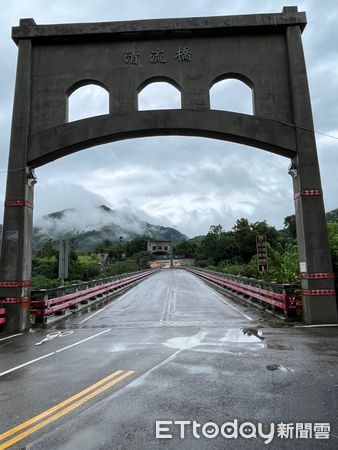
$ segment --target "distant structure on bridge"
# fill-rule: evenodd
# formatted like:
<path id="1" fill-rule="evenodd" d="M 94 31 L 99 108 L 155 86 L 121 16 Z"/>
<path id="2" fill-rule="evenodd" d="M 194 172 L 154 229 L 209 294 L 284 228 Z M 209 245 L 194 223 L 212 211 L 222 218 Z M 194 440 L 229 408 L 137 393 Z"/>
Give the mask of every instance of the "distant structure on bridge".
<path id="1" fill-rule="evenodd" d="M 155 259 L 170 259 L 170 268 L 172 268 L 173 264 L 173 249 L 172 242 L 168 240 L 152 240 L 147 242 L 147 251 L 152 254 L 157 258 Z"/>
<path id="2" fill-rule="evenodd" d="M 160 254 L 160 255 L 164 254 L 169 255 L 172 253 L 172 243 L 171 241 L 159 240 L 151 240 L 153 241 L 148 241 L 147 246 L 147 251 L 151 253 L 157 255 L 155 254 Z"/>

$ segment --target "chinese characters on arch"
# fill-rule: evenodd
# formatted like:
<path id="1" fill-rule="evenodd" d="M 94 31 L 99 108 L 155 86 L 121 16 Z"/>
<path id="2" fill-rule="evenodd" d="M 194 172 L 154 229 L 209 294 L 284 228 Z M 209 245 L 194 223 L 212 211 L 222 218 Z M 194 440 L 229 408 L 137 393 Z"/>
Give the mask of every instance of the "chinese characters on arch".
<path id="1" fill-rule="evenodd" d="M 146 58 L 151 64 L 165 64 L 168 60 L 173 60 L 177 62 L 190 62 L 192 58 L 192 52 L 190 47 L 178 47 L 175 53 L 167 53 L 164 49 L 158 48 L 154 48 L 150 51 L 149 55 L 142 55 L 142 58 Z M 133 49 L 126 51 L 124 57 L 124 63 L 131 65 L 138 65 L 141 59 L 141 54 Z"/>

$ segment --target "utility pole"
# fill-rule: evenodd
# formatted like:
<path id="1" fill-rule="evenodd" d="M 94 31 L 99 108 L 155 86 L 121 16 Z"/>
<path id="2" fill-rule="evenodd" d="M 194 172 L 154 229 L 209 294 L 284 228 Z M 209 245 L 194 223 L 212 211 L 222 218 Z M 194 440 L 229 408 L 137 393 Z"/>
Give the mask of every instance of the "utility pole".
<path id="1" fill-rule="evenodd" d="M 62 240 L 60 241 L 59 250 L 59 277 L 61 280 L 62 285 L 64 285 L 64 280 L 68 278 L 69 253 L 69 241 L 67 240 Z"/>
<path id="2" fill-rule="evenodd" d="M 173 267 L 173 245 L 171 241 L 170 246 L 170 269 L 174 268 Z"/>

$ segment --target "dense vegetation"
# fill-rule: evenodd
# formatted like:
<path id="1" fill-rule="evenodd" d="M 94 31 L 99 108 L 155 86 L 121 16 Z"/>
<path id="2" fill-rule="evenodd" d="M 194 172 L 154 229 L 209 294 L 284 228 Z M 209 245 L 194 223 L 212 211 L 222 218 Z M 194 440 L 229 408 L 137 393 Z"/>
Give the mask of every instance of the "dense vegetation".
<path id="1" fill-rule="evenodd" d="M 195 265 L 212 270 L 282 283 L 293 283 L 299 281 L 299 266 L 296 239 L 295 215 L 284 218 L 284 228 L 280 230 L 268 225 L 266 221 L 251 223 L 245 218 L 237 220 L 231 231 L 224 231 L 221 225 L 211 226 L 207 235 L 198 237 L 184 242 L 175 247 L 175 252 L 184 254 L 188 257 L 195 259 Z M 328 226 L 330 243 L 335 274 L 338 275 L 338 209 L 328 212 L 327 215 Z M 256 234 L 265 234 L 268 242 L 269 269 L 265 272 L 258 272 L 256 256 Z"/>
<path id="2" fill-rule="evenodd" d="M 116 244 L 108 240 L 104 241 L 95 248 L 94 252 L 82 253 L 76 251 L 76 241 L 70 241 L 69 264 L 69 276 L 67 282 L 69 284 L 77 283 L 101 277 L 111 276 L 143 269 L 149 266 L 148 262 L 154 258 L 146 251 L 148 238 L 144 236 L 133 239 L 129 242 Z M 52 288 L 60 285 L 61 281 L 58 277 L 58 253 L 57 243 L 52 240 L 48 240 L 43 244 L 42 248 L 33 254 L 32 266 L 32 274 L 33 288 L 37 289 L 46 288 Z M 107 253 L 108 257 L 104 266 L 100 268 L 98 253 Z"/>
<path id="3" fill-rule="evenodd" d="M 297 251 L 295 218 L 293 215 L 285 218 L 283 230 L 278 230 L 265 221 L 250 223 L 247 219 L 243 218 L 237 220 L 231 231 L 225 231 L 221 225 L 213 225 L 206 236 L 199 236 L 181 243 L 174 247 L 174 253 L 195 259 L 195 265 L 217 271 L 284 283 L 293 283 L 299 281 L 299 267 Z M 127 242 L 114 243 L 106 240 L 96 247 L 93 252 L 83 253 L 76 251 L 76 241 L 70 241 L 69 274 L 68 283 L 72 283 L 139 270 L 149 266 L 149 261 L 154 258 L 146 251 L 148 237 L 142 236 Z M 49 239 L 33 256 L 33 285 L 36 289 L 60 286 L 60 281 L 58 277 L 58 253 L 57 244 Z M 334 272 L 338 275 L 338 209 L 327 213 L 328 229 L 334 268 Z M 265 272 L 258 272 L 256 258 L 256 234 L 262 234 L 266 235 L 268 246 L 269 269 Z M 108 257 L 104 268 L 100 268 L 98 253 L 107 253 Z"/>

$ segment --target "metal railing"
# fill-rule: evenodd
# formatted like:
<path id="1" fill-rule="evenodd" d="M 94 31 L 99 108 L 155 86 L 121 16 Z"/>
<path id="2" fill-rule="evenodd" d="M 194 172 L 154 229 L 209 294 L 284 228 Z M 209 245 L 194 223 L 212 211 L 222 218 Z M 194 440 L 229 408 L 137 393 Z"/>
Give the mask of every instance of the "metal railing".
<path id="1" fill-rule="evenodd" d="M 300 293 L 300 285 L 296 284 L 282 284 L 233 275 L 196 268 L 185 268 L 183 269 L 189 271 L 208 281 L 225 288 L 228 292 L 237 294 L 243 298 L 259 305 L 277 312 L 282 312 L 288 318 L 295 318 L 301 315 L 302 309 L 302 302 Z"/>
<path id="2" fill-rule="evenodd" d="M 6 322 L 6 318 L 4 317 L 6 313 L 6 309 L 4 308 L 0 308 L 0 326 L 5 324 Z"/>
<path id="3" fill-rule="evenodd" d="M 31 315 L 35 316 L 35 323 L 46 323 L 48 317 L 52 314 L 59 315 L 64 314 L 67 309 L 76 309 L 79 304 L 86 304 L 90 301 L 109 294 L 117 290 L 139 281 L 151 275 L 158 270 L 148 269 L 100 279 L 87 282 L 50 289 L 33 290 L 31 294 Z"/>

